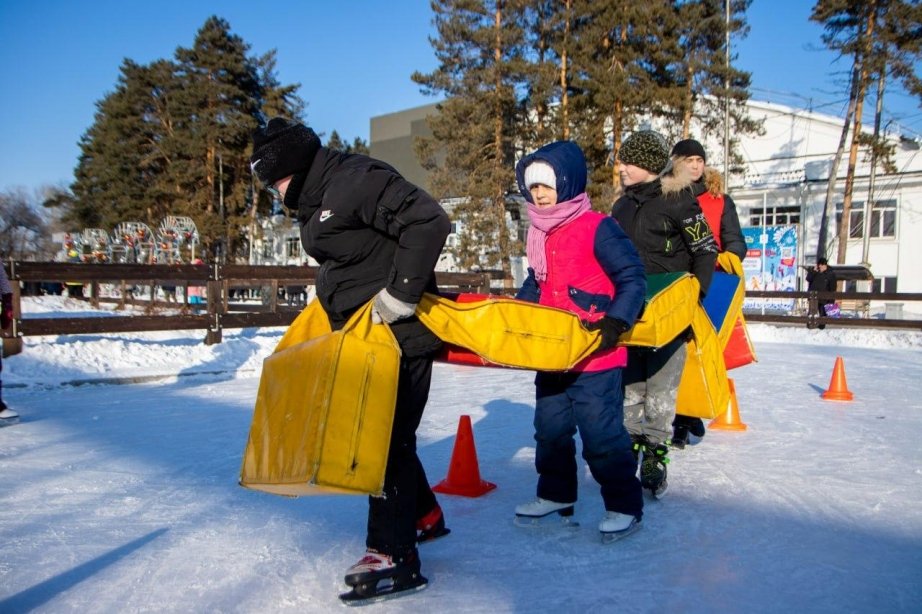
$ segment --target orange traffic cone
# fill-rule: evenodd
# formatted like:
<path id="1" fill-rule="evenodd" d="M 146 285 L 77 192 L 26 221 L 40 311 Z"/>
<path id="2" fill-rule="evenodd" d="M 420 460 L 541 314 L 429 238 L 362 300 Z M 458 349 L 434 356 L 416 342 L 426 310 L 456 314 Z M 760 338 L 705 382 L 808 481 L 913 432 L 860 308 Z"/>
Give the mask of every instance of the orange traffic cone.
<path id="1" fill-rule="evenodd" d="M 820 395 L 823 399 L 839 401 L 853 401 L 854 394 L 848 390 L 844 368 L 844 362 L 842 357 L 837 357 L 829 386 L 827 390 Z"/>
<path id="2" fill-rule="evenodd" d="M 733 379 L 728 379 L 728 383 L 730 394 L 729 405 L 727 411 L 717 417 L 709 424 L 709 428 L 720 430 L 729 430 L 742 431 L 748 428 L 746 424 L 741 422 L 739 414 L 739 408 L 735 388 L 735 384 Z"/>
<path id="3" fill-rule="evenodd" d="M 460 419 L 456 439 L 451 458 L 448 476 L 433 488 L 434 492 L 471 497 L 478 497 L 495 488 L 495 484 L 482 480 L 480 474 L 472 430 L 470 415 L 462 415 Z"/>

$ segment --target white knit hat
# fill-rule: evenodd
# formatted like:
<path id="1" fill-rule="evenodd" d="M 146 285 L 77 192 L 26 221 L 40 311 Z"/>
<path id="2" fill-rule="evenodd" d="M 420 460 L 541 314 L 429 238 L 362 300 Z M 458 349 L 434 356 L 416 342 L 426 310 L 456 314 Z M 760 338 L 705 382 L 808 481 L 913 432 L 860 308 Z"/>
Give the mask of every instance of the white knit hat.
<path id="1" fill-rule="evenodd" d="M 524 180 L 527 190 L 536 184 L 541 184 L 556 190 L 556 174 L 553 168 L 548 163 L 538 160 L 529 165 L 524 172 Z"/>

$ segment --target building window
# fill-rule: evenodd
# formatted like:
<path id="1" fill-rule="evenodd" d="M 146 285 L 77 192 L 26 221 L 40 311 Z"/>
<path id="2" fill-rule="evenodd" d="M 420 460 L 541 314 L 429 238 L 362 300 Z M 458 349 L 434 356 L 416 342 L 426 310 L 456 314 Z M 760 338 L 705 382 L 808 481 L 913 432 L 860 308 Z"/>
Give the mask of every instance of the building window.
<path id="1" fill-rule="evenodd" d="M 794 224 L 800 223 L 800 210 L 799 206 L 777 206 L 765 208 L 752 208 L 749 210 L 750 216 L 750 226 L 756 227 Z"/>
<path id="2" fill-rule="evenodd" d="M 871 217 L 869 227 L 869 238 L 896 237 L 895 221 L 896 217 L 896 200 L 890 200 L 876 201 L 871 211 Z M 849 238 L 864 238 L 864 201 L 852 202 L 849 214 Z M 841 225 L 842 203 L 836 203 L 836 226 Z"/>
<path id="3" fill-rule="evenodd" d="M 880 277 L 873 280 L 871 293 L 893 293 L 897 292 L 897 277 Z"/>
<path id="4" fill-rule="evenodd" d="M 300 258 L 301 250 L 300 239 L 295 237 L 296 238 L 286 238 L 286 257 L 289 259 L 295 259 Z"/>

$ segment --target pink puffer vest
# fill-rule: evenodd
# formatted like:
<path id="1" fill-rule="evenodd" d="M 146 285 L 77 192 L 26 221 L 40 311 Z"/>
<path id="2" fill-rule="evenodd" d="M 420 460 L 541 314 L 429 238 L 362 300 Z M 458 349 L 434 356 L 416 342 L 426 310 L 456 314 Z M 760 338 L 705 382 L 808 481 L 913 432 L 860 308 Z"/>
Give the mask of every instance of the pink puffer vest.
<path id="1" fill-rule="evenodd" d="M 607 216 L 598 212 L 588 211 L 575 220 L 550 232 L 547 237 L 545 248 L 548 269 L 547 280 L 537 283 L 540 290 L 540 304 L 565 309 L 578 315 L 582 320 L 595 321 L 602 318 L 607 307 L 613 299 L 617 290 L 594 256 L 595 237 L 598 226 Z M 626 366 L 627 360 L 627 350 L 623 347 L 617 347 L 607 351 L 597 353 L 576 365 L 572 370 L 591 372 Z M 573 300 L 577 297 L 581 297 L 582 306 Z M 591 297 L 602 299 L 600 306 Z"/>

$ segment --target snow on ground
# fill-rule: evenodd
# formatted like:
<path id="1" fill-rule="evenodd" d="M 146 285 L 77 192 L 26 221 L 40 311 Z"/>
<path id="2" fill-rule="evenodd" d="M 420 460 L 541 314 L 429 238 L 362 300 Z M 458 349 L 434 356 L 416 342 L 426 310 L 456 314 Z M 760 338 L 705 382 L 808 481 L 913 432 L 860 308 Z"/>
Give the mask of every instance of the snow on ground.
<path id="1" fill-rule="evenodd" d="M 513 507 L 534 494 L 531 372 L 436 364 L 430 403 L 419 431 L 420 454 L 433 483 L 446 476 L 460 414 L 472 416 L 481 475 L 499 487 L 480 499 L 440 496 L 452 535 L 422 548 L 423 570 L 431 585 L 424 592 L 371 607 L 380 612 L 569 612 L 573 611 L 680 612 L 916 612 L 922 599 L 922 387 L 922 333 L 834 329 L 818 330 L 752 325 L 760 363 L 732 371 L 746 432 L 710 431 L 700 444 L 671 454 L 669 495 L 662 501 L 647 500 L 642 531 L 617 544 L 601 546 L 594 526 L 603 512 L 597 486 L 584 467 L 576 516 L 583 526 L 576 532 L 530 531 L 512 525 Z M 282 328 L 225 330 L 223 344 L 204 346 L 204 331 L 27 337 L 24 352 L 3 362 L 4 399 L 22 415 L 20 424 L 0 429 L 0 612 L 326 612 L 338 607 L 343 573 L 364 551 L 365 497 L 325 496 L 288 499 L 242 489 L 236 484 L 263 360 L 281 337 Z M 25 317 L 86 310 L 86 304 L 58 297 L 24 298 Z M 838 403 L 821 400 L 837 356 L 842 356 L 854 402 Z"/>

